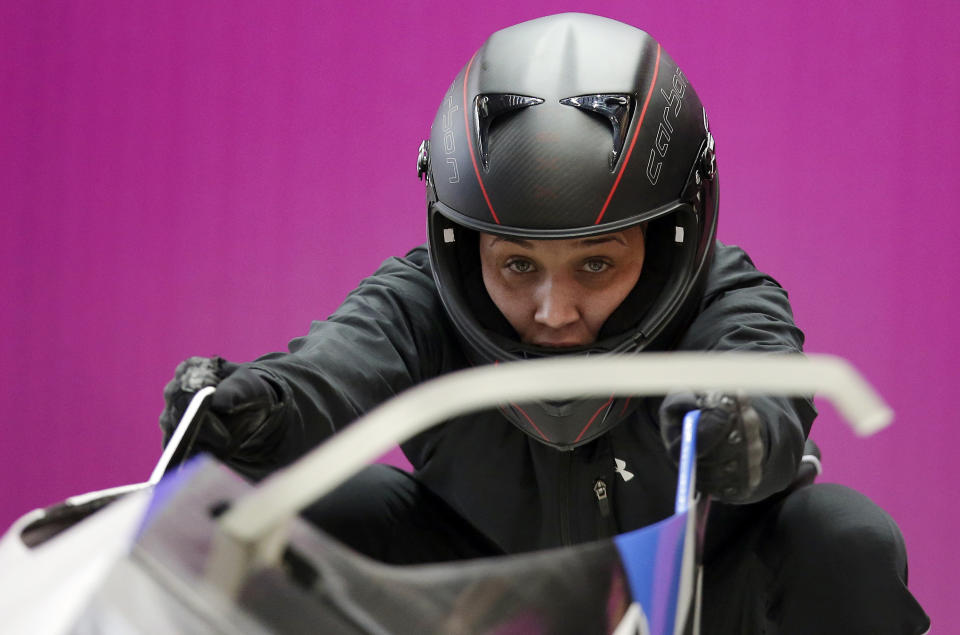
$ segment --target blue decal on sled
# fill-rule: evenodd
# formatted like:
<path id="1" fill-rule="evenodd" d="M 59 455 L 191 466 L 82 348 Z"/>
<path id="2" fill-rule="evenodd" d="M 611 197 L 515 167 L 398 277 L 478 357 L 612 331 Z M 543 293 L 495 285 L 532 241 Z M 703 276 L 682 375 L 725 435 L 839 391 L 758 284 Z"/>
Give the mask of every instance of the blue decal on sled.
<path id="1" fill-rule="evenodd" d="M 673 633 L 678 609 L 677 604 L 683 572 L 682 568 L 687 526 L 694 496 L 696 442 L 696 428 L 700 412 L 692 411 L 684 417 L 675 514 L 657 523 L 615 537 L 614 541 L 618 548 L 634 601 L 639 603 L 647 618 L 651 633 Z"/>

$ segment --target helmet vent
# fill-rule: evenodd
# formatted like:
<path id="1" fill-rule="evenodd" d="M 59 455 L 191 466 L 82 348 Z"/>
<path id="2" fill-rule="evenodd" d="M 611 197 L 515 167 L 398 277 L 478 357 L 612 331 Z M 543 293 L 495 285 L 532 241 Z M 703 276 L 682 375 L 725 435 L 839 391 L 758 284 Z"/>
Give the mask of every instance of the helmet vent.
<path id="1" fill-rule="evenodd" d="M 623 150 L 634 106 L 633 96 L 626 94 L 594 94 L 566 98 L 559 100 L 561 104 L 575 107 L 602 117 L 611 125 L 613 137 L 613 147 L 610 157 L 610 169 L 613 169 Z"/>
<path id="2" fill-rule="evenodd" d="M 475 100 L 475 109 L 477 125 L 478 143 L 478 151 L 485 169 L 489 167 L 489 141 L 491 125 L 499 117 L 515 112 L 524 108 L 541 104 L 544 100 L 539 98 L 512 94 L 483 94 L 477 96 Z"/>

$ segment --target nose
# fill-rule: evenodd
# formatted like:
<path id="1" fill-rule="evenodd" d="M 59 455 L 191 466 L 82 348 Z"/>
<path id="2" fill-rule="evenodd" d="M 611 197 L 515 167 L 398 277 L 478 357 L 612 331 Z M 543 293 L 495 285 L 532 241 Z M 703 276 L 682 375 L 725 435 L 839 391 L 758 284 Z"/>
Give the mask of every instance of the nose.
<path id="1" fill-rule="evenodd" d="M 549 278 L 544 281 L 535 292 L 536 307 L 534 316 L 534 320 L 539 324 L 555 329 L 559 329 L 576 322 L 580 319 L 580 312 L 577 305 L 578 297 L 573 282 L 557 278 Z"/>

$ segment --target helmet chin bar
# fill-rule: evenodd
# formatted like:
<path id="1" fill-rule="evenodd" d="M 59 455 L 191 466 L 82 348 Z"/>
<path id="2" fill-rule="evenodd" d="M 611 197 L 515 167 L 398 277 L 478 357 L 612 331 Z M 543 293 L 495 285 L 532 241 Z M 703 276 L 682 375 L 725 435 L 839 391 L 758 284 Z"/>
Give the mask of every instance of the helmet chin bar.
<path id="1" fill-rule="evenodd" d="M 500 412 L 512 423 L 528 435 L 540 442 L 560 450 L 569 451 L 594 440 L 634 411 L 641 401 L 611 395 L 607 398 L 583 397 L 558 402 L 540 401 L 508 404 L 500 407 Z"/>

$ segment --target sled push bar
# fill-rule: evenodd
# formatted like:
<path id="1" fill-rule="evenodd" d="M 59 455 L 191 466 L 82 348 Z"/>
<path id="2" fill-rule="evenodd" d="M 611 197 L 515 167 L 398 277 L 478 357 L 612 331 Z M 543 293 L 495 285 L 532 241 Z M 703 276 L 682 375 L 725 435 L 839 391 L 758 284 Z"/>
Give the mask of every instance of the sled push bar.
<path id="1" fill-rule="evenodd" d="M 232 598 L 250 570 L 279 560 L 287 541 L 287 523 L 304 507 L 324 495 L 392 448 L 422 431 L 458 415 L 511 402 L 607 395 L 655 396 L 678 390 L 737 392 L 790 396 L 818 395 L 829 400 L 859 436 L 871 435 L 892 422 L 893 411 L 849 363 L 837 357 L 817 354 L 713 353 L 675 352 L 617 356 L 554 358 L 488 365 L 455 372 L 416 386 L 374 409 L 289 466 L 265 479 L 259 486 L 235 502 L 220 519 L 206 566 L 206 579 Z"/>

